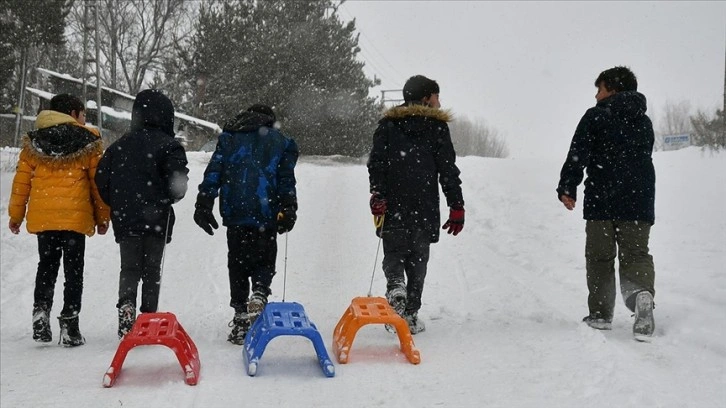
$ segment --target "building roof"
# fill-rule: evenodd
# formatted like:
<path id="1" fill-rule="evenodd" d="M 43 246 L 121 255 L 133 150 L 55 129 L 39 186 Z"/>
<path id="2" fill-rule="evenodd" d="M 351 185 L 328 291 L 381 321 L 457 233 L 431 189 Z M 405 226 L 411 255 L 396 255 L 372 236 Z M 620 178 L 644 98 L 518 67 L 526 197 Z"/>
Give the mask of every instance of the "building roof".
<path id="1" fill-rule="evenodd" d="M 175 111 L 175 117 L 191 124 L 206 128 L 217 134 L 221 133 L 222 129 L 218 124 Z M 83 84 L 82 80 L 69 75 L 38 67 L 37 70 L 42 73 L 59 79 L 76 83 Z M 131 113 L 126 111 L 117 110 L 111 107 L 106 106 L 102 106 L 101 111 L 106 114 L 123 119 L 131 120 Z M 101 89 L 131 101 L 135 101 L 135 96 L 129 94 L 103 85 Z M 50 100 L 55 94 L 37 89 L 26 87 L 26 90 L 44 99 Z M 88 101 L 88 109 L 96 109 L 96 101 Z M 97 85 L 88 83 L 87 85 L 95 88 Z"/>

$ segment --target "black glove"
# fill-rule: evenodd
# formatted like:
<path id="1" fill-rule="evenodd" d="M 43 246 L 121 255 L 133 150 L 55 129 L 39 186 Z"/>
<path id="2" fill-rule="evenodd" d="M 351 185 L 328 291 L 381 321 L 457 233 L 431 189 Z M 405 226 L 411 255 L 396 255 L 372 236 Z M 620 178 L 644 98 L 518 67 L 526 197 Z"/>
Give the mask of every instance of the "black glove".
<path id="1" fill-rule="evenodd" d="M 197 225 L 210 235 L 214 235 L 213 229 L 217 229 L 219 226 L 212 212 L 214 199 L 201 194 L 199 194 L 196 201 L 195 206 L 194 220 Z"/>
<path id="2" fill-rule="evenodd" d="M 277 218 L 277 230 L 278 234 L 282 234 L 288 232 L 292 230 L 295 224 L 297 216 L 296 215 L 296 209 L 287 207 L 289 208 L 284 208 L 278 213 Z"/>

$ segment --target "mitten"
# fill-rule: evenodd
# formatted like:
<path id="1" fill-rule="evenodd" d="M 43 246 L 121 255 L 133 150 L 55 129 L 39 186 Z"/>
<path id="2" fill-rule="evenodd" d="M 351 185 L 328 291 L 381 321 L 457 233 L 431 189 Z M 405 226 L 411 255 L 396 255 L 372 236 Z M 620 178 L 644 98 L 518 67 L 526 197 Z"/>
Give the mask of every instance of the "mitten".
<path id="1" fill-rule="evenodd" d="M 456 236 L 464 228 L 465 212 L 463 206 L 459 205 L 455 205 L 450 208 L 450 214 L 448 219 L 441 229 L 448 229 L 447 233 Z"/>
<path id="2" fill-rule="evenodd" d="M 277 230 L 278 234 L 282 234 L 288 232 L 292 230 L 295 224 L 296 220 L 296 212 L 294 208 L 287 207 L 282 209 L 277 216 Z"/>
<path id="3" fill-rule="evenodd" d="M 370 204 L 371 213 L 375 216 L 381 216 L 385 214 L 387 207 L 387 203 L 386 199 L 382 197 L 379 193 L 373 193 L 371 196 L 369 204 Z"/>
<path id="4" fill-rule="evenodd" d="M 213 229 L 217 229 L 219 226 L 212 212 L 212 210 L 214 199 L 201 194 L 199 194 L 196 201 L 195 206 L 194 220 L 197 225 L 210 235 L 214 235 Z"/>

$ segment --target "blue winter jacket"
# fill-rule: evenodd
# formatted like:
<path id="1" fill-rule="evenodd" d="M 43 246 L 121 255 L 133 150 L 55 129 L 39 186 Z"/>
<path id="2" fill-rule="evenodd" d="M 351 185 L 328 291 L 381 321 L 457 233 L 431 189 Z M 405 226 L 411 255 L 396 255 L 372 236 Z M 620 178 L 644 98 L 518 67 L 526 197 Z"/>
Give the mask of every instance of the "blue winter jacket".
<path id="1" fill-rule="evenodd" d="M 199 187 L 199 193 L 211 199 L 220 196 L 219 207 L 224 226 L 249 226 L 271 228 L 275 228 L 277 213 L 284 208 L 297 209 L 296 182 L 294 171 L 298 156 L 298 148 L 294 140 L 285 136 L 275 128 L 266 126 L 268 117 L 254 112 L 245 112 L 232 130 L 225 127 L 225 132 L 219 135 L 217 145 L 204 173 L 204 178 Z"/>

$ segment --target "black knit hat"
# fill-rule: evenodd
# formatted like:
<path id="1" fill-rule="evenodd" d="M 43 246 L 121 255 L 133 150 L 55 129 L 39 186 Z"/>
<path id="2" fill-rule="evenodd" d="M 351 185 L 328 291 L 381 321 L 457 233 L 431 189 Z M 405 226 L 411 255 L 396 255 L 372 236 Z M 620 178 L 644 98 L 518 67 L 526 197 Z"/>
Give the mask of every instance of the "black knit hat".
<path id="1" fill-rule="evenodd" d="M 276 116 L 272 108 L 269 106 L 261 104 L 255 104 L 246 109 L 249 112 L 253 112 L 261 114 L 268 116 L 271 120 L 266 123 L 266 126 L 273 127 L 276 120 Z"/>
<path id="2" fill-rule="evenodd" d="M 439 86 L 436 81 L 430 79 L 422 75 L 417 75 L 409 78 L 406 82 L 403 88 L 403 95 L 405 102 L 420 101 L 424 98 L 428 97 L 432 94 L 439 94 Z"/>

